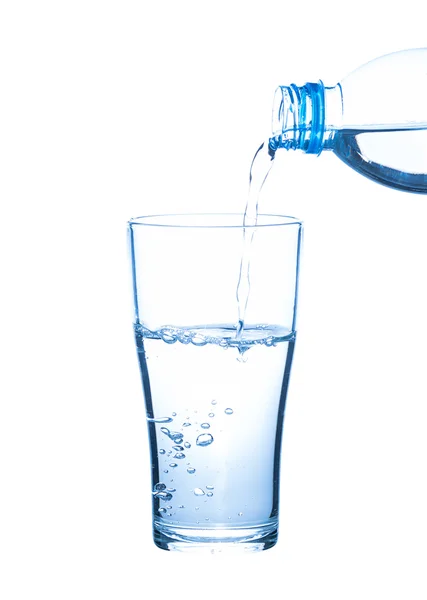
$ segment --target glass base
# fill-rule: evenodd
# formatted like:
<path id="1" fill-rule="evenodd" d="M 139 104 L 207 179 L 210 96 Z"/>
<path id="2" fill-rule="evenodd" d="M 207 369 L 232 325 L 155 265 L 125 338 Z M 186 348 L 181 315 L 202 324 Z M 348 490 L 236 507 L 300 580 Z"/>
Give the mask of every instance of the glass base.
<path id="1" fill-rule="evenodd" d="M 230 552 L 236 553 L 255 552 L 266 550 L 276 545 L 278 534 L 278 525 L 277 521 L 262 525 L 250 526 L 237 528 L 221 527 L 199 529 L 190 527 L 169 525 L 154 519 L 153 526 L 153 536 L 154 542 L 159 548 L 171 551 L 211 553 Z"/>

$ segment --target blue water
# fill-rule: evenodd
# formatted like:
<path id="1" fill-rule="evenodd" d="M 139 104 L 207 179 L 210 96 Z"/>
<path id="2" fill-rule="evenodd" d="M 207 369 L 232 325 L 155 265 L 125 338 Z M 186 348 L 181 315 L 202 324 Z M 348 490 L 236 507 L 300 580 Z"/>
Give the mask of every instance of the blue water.
<path id="1" fill-rule="evenodd" d="M 169 535 L 178 535 L 183 528 L 194 537 L 210 531 L 228 531 L 231 538 L 242 528 L 256 529 L 262 532 L 277 527 L 279 492 L 280 446 L 287 389 L 296 333 L 280 327 L 263 324 L 252 326 L 247 324 L 240 338 L 236 340 L 236 327 L 232 325 L 186 328 L 165 327 L 153 332 L 137 324 L 135 331 L 146 402 L 151 451 L 153 510 L 155 528 L 162 532 L 166 526 Z"/>
<path id="2" fill-rule="evenodd" d="M 381 184 L 404 191 L 427 194 L 427 127 L 417 127 L 403 126 L 399 128 L 388 129 L 383 126 L 368 129 L 347 129 L 339 130 L 334 134 L 333 152 L 346 164 L 361 174 Z"/>

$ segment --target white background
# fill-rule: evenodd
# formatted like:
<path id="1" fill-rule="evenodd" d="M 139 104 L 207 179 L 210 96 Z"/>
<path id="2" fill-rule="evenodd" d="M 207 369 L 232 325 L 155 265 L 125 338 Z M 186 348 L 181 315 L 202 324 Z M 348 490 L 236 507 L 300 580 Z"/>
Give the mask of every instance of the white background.
<path id="1" fill-rule="evenodd" d="M 3 0 L 0 11 L 1 276 L 0 595 L 1 599 L 137 599 L 146 598 L 282 597 L 290 600 L 384 598 L 420 600 L 427 598 L 427 494 L 426 267 L 426 198 L 387 190 L 351 172 L 333 156 L 282 155 L 269 184 L 264 207 L 295 215 L 305 220 L 305 241 L 298 345 L 286 413 L 282 476 L 281 533 L 278 545 L 270 551 L 240 558 L 196 557 L 159 551 L 151 542 L 149 460 L 144 407 L 130 324 L 132 318 L 126 238 L 126 219 L 143 213 L 188 210 L 242 210 L 245 202 L 249 164 L 257 145 L 268 135 L 273 92 L 277 85 L 319 80 L 331 86 L 360 64 L 390 51 L 427 45 L 422 2 L 407 0 L 403 3 L 307 1 L 213 2 L 104 0 L 40 1 Z M 397 85 L 390 94 L 411 94 Z"/>

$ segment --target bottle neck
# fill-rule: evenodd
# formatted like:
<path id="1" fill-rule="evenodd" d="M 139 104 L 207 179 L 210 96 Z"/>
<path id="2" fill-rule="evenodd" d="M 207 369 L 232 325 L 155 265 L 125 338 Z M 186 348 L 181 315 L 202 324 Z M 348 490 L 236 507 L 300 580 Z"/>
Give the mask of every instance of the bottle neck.
<path id="1" fill-rule="evenodd" d="M 334 87 L 325 87 L 321 80 L 317 83 L 307 83 L 303 86 L 299 87 L 294 84 L 277 88 L 274 100 L 272 120 L 272 136 L 270 140 L 270 145 L 273 150 L 280 148 L 291 149 L 298 149 L 310 154 L 319 154 L 324 150 L 333 148 L 333 140 L 335 132 L 341 123 L 343 108 L 341 87 L 339 83 Z"/>

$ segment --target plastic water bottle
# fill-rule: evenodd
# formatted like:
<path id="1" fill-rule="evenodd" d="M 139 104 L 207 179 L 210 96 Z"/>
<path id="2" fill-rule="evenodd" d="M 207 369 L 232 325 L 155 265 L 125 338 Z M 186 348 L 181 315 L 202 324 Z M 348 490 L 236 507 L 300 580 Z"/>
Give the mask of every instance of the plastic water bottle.
<path id="1" fill-rule="evenodd" d="M 279 148 L 301 150 L 306 153 L 319 155 L 324 150 L 330 150 L 345 163 L 363 175 L 379 183 L 393 188 L 416 193 L 427 194 L 427 47 L 397 52 L 378 58 L 357 69 L 332 88 L 325 86 L 322 81 L 306 84 L 300 87 L 294 84 L 279 87 L 276 92 L 273 110 L 273 133 L 269 143 L 271 151 L 275 152 Z"/>

